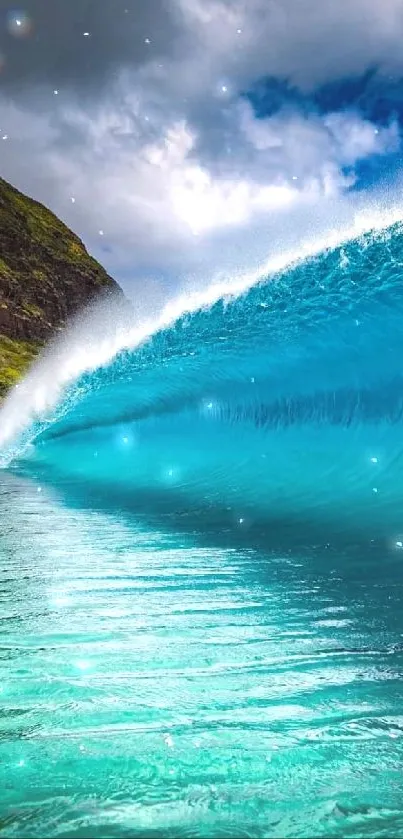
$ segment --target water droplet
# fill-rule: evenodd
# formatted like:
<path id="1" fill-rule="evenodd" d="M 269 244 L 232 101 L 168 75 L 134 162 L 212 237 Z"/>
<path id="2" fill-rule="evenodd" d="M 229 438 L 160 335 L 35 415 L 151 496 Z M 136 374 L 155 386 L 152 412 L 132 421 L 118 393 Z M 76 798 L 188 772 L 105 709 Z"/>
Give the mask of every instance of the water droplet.
<path id="1" fill-rule="evenodd" d="M 22 38 L 28 36 L 32 30 L 32 26 L 31 21 L 27 14 L 20 11 L 16 13 L 15 12 L 8 15 L 7 27 L 10 34 L 16 37 Z"/>

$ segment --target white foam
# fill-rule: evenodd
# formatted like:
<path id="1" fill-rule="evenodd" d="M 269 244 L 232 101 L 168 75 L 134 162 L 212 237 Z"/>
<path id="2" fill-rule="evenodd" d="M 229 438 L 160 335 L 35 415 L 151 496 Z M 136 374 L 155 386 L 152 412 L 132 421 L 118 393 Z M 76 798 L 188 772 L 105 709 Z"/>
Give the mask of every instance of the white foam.
<path id="1" fill-rule="evenodd" d="M 84 374 L 107 364 L 122 350 L 135 348 L 159 331 L 170 326 L 181 316 L 212 305 L 220 299 L 239 296 L 261 280 L 328 249 L 336 247 L 370 232 L 377 233 L 403 220 L 403 208 L 397 207 L 385 212 L 370 211 L 356 215 L 353 225 L 343 230 L 335 229 L 324 236 L 302 244 L 298 250 L 281 254 L 268 260 L 250 273 L 228 277 L 222 275 L 205 288 L 184 292 L 165 303 L 159 294 L 146 295 L 135 311 L 130 323 L 121 316 L 121 302 L 115 310 L 110 301 L 94 307 L 71 326 L 59 340 L 55 341 L 35 364 L 20 385 L 11 391 L 0 410 L 0 448 L 4 450 L 0 457 L 0 466 L 7 466 L 17 450 L 5 451 L 7 447 L 37 420 L 51 420 L 50 413 L 60 404 L 67 387 Z M 35 436 L 33 432 L 26 443 Z"/>

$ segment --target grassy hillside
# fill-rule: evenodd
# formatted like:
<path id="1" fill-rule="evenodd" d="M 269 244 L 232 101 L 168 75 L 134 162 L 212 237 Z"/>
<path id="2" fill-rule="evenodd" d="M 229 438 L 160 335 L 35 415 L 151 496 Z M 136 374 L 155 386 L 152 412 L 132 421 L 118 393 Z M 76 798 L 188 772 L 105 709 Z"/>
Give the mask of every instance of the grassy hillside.
<path id="1" fill-rule="evenodd" d="M 101 294 L 120 291 L 119 286 L 89 254 L 80 239 L 47 208 L 21 193 L 0 177 L 0 396 L 21 377 L 40 349 L 49 338 L 62 329 L 68 321 L 78 310 Z"/>
<path id="2" fill-rule="evenodd" d="M 0 335 L 0 398 L 4 396 L 9 388 L 16 384 L 32 363 L 43 345 L 39 343 L 13 340 L 7 337 Z"/>

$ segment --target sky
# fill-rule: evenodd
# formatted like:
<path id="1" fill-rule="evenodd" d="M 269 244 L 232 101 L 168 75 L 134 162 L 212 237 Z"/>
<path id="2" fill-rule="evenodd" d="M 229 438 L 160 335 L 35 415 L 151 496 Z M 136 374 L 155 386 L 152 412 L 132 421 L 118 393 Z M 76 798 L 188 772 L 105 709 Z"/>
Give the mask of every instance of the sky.
<path id="1" fill-rule="evenodd" d="M 399 204 L 402 190 L 403 62 L 403 0 L 135 0 L 28 0 L 20 6 L 0 0 L 0 174 L 19 188 L 46 204 L 81 237 L 87 246 L 132 297 L 154 282 L 166 290 L 209 281 L 217 274 L 230 276 L 252 268 L 276 253 L 299 248 L 312 239 L 354 223 L 357 216 Z"/>

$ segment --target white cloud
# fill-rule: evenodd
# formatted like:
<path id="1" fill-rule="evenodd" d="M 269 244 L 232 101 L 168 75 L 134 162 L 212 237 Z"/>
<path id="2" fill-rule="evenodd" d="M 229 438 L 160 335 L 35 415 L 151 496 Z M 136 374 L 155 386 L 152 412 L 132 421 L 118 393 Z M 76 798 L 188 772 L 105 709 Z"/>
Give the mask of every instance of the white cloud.
<path id="1" fill-rule="evenodd" d="M 213 73 L 220 67 L 222 73 L 227 73 L 244 82 L 263 74 L 289 78 L 295 84 L 304 89 L 344 76 L 362 72 L 370 66 L 381 66 L 386 71 L 402 66 L 403 0 L 350 0 L 347 4 L 336 0 L 212 0 L 174 0 L 199 48 L 195 49 L 192 41 L 192 55 L 188 56 L 187 75 L 192 63 L 201 62 L 203 54 Z"/>
<path id="2" fill-rule="evenodd" d="M 99 230 L 133 262 L 160 270 L 194 259 L 194 236 L 206 239 L 230 228 L 237 237 L 242 228 L 260 224 L 291 209 L 312 207 L 325 198 L 336 197 L 354 182 L 354 164 L 370 155 L 387 153 L 398 148 L 399 134 L 396 124 L 380 129 L 353 113 L 306 116 L 295 110 L 283 110 L 264 120 L 258 120 L 249 105 L 233 103 L 220 130 L 224 137 L 228 127 L 231 137 L 232 154 L 221 153 L 213 162 L 199 154 L 197 130 L 188 123 L 185 117 L 169 123 L 169 115 L 157 115 L 145 122 L 139 94 L 120 86 L 118 94 L 88 113 L 72 102 L 64 109 L 57 130 L 46 115 L 33 114 L 2 103 L 3 120 L 10 138 L 3 155 L 10 177 L 19 185 L 30 190 L 51 206 L 90 242 Z M 112 101 L 121 103 L 115 111 Z"/>
<path id="3" fill-rule="evenodd" d="M 397 150 L 401 139 L 396 122 L 380 129 L 354 111 L 322 115 L 300 111 L 297 106 L 284 108 L 262 121 L 238 94 L 261 75 L 279 76 L 305 89 L 366 68 L 377 61 L 384 72 L 402 63 L 403 0 L 351 0 L 347 5 L 335 0 L 210 0 L 173 0 L 172 6 L 181 34 L 175 41 L 174 53 L 162 63 L 151 47 L 141 66 L 124 70 L 107 91 L 84 103 L 63 89 L 46 104 L 46 91 L 30 91 L 30 101 L 0 99 L 0 127 L 9 139 L 1 145 L 3 175 L 50 206 L 95 249 L 102 229 L 102 243 L 113 248 L 112 255 L 96 252 L 111 271 L 128 274 L 128 270 L 171 273 L 212 271 L 245 253 L 265 256 L 264 249 L 301 231 L 301 235 L 322 217 L 339 212 L 347 190 L 354 182 L 356 164 L 374 154 L 384 155 Z"/>
<path id="4" fill-rule="evenodd" d="M 353 165 L 358 161 L 375 154 L 386 154 L 395 152 L 399 149 L 400 139 L 399 127 L 396 120 L 392 120 L 388 126 L 379 128 L 367 120 L 360 118 L 357 114 L 347 113 L 330 113 L 324 120 L 324 124 L 331 134 L 335 148 L 341 162 L 347 165 Z"/>

